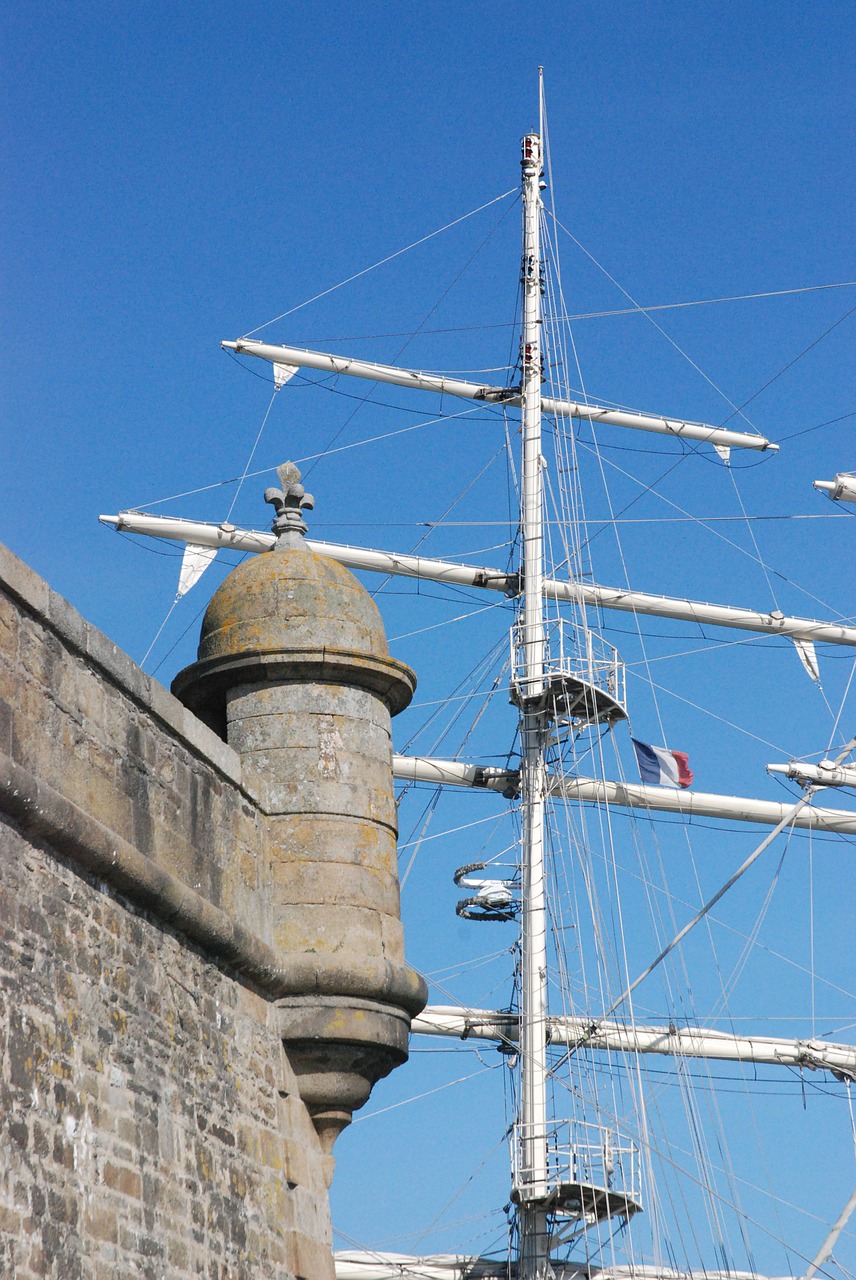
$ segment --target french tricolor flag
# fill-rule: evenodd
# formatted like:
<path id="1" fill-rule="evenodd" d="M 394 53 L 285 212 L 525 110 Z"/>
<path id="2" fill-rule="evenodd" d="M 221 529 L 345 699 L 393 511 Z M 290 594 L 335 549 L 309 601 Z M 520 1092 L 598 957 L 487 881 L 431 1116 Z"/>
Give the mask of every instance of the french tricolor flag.
<path id="1" fill-rule="evenodd" d="M 648 745 L 631 738 L 636 754 L 642 782 L 685 788 L 692 784 L 694 776 L 688 765 L 688 757 L 686 753 Z"/>

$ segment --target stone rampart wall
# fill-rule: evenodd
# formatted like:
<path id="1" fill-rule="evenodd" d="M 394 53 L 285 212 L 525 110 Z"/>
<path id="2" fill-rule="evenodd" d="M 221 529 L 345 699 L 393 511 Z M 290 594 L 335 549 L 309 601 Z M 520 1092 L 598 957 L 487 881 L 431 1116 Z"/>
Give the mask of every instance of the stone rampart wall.
<path id="1" fill-rule="evenodd" d="M 237 754 L 7 550 L 0 549 L 0 750 L 18 766 L 99 822 L 148 859 L 260 937 L 267 938 L 266 895 L 261 890 L 263 822 L 252 797 L 241 786 L 241 762 Z"/>
<path id="2" fill-rule="evenodd" d="M 275 999 L 285 978 L 269 945 L 263 815 L 243 783 L 238 756 L 11 555 L 0 548 L 0 1199 L 0 1274 L 25 1280 L 38 1276 L 93 1280 L 130 1276 L 329 1280 L 332 1275 L 326 1162 L 277 1033 Z"/>

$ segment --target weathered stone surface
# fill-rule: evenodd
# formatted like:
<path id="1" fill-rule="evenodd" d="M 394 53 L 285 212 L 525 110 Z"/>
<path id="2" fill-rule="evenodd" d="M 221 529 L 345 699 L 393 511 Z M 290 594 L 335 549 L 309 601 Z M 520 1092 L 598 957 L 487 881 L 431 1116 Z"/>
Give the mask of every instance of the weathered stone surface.
<path id="1" fill-rule="evenodd" d="M 339 903 L 350 908 L 397 915 L 399 904 L 399 893 L 397 880 L 372 867 L 364 867 L 351 863 L 325 864 L 309 859 L 290 865 L 287 881 L 282 887 L 292 905 L 311 904 L 329 904 L 332 892 L 336 895 Z"/>
<path id="2" fill-rule="evenodd" d="M 0 547 L 0 763 L 5 761 L 0 793 L 13 816 L 0 819 L 0 1274 L 18 1279 L 216 1276 L 332 1280 L 327 1182 L 331 1171 L 283 1048 L 274 1005 L 228 971 L 229 956 L 245 937 L 262 976 L 278 977 L 264 947 L 270 935 L 265 813 L 241 781 L 240 758 L 16 559 Z M 144 904 L 171 920 L 184 900 L 182 919 L 214 948 L 202 951 L 138 908 Z M 86 871 L 95 860 L 110 877 L 122 876 L 138 907 Z"/>
<path id="3" fill-rule="evenodd" d="M 301 548 L 264 553 L 248 560 L 220 586 L 207 611 L 199 652 L 200 660 L 235 652 L 247 653 L 286 648 L 295 651 L 311 649 L 322 643 L 327 647 L 354 651 L 382 658 L 388 657 L 388 646 L 377 607 L 353 575 L 340 564 Z"/>
<path id="4" fill-rule="evenodd" d="M 396 821 L 392 784 L 390 710 L 408 699 L 414 683 L 412 672 L 390 658 L 378 610 L 356 578 L 341 566 L 301 547 L 281 547 L 242 563 L 217 590 L 205 614 L 197 662 L 178 675 L 173 688 L 211 724 L 221 723 L 269 817 L 266 829 L 271 873 L 271 937 L 276 948 L 295 955 L 349 955 L 356 972 L 380 959 L 403 966 L 397 879 L 393 857 Z"/>
<path id="5" fill-rule="evenodd" d="M 270 936 L 265 894 L 259 892 L 264 820 L 254 796 L 242 788 L 240 757 L 59 598 L 4 548 L 0 549 L 0 619 L 0 743 L 14 762 L 47 783 L 164 868 L 265 939 Z M 38 614 L 20 606 L 21 600 L 41 608 Z"/>
<path id="6" fill-rule="evenodd" d="M 171 1280 L 214 1273 L 247 1280 L 302 1275 L 327 1280 L 332 1274 L 324 1163 L 267 1001 L 237 983 L 169 932 L 139 914 L 48 850 L 35 848 L 4 824 L 0 865 L 0 1027 L 0 1274 L 11 1277 L 170 1276 Z"/>
<path id="7" fill-rule="evenodd" d="M 371 864 L 397 882 L 397 860 L 396 847 L 392 832 L 384 825 L 368 825 L 348 816 L 333 814 L 308 814 L 278 814 L 268 823 L 268 840 L 272 862 L 299 862 L 311 857 L 313 861 L 353 862 L 363 865 Z"/>

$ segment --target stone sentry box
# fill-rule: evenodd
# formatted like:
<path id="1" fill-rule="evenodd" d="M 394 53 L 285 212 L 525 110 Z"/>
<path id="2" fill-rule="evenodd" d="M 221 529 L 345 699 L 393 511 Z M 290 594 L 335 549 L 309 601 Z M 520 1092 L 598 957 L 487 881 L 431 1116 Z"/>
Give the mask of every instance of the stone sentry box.
<path id="1" fill-rule="evenodd" d="M 279 548 L 240 565 L 215 594 L 204 625 L 199 660 L 175 682 L 184 706 L 0 546 L 0 986 L 0 1272 L 18 1277 L 224 1274 L 280 1280 L 334 1280 L 327 1195 L 333 1139 L 381 1076 L 405 1058 L 410 1018 L 425 1002 L 424 983 L 404 963 L 395 862 L 395 822 L 390 753 L 390 716 L 410 700 L 413 673 L 389 657 L 377 611 L 349 572 L 306 551 L 286 512 L 301 515 L 293 477 L 281 499 Z"/>
<path id="2" fill-rule="evenodd" d="M 377 1080 L 406 1059 L 410 1020 L 426 1003 L 424 981 L 405 965 L 396 859 L 397 824 L 392 780 L 390 717 L 408 705 L 416 684 L 412 670 L 390 656 L 379 612 L 363 587 L 346 568 L 304 547 L 302 510 L 313 505 L 292 465 L 279 468 L 283 488 L 264 494 L 277 510 L 275 547 L 240 564 L 215 593 L 204 618 L 197 662 L 176 676 L 172 691 L 240 755 L 244 775 L 267 815 L 266 836 L 270 882 L 271 941 L 290 989 L 278 1002 L 279 1028 L 304 1101 L 327 1152 Z"/>

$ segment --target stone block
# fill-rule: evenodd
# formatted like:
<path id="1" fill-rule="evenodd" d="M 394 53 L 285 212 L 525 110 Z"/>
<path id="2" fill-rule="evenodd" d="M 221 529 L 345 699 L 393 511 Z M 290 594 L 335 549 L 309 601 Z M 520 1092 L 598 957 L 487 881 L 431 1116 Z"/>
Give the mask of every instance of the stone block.
<path id="1" fill-rule="evenodd" d="M 49 589 L 45 615 L 50 626 L 59 636 L 64 643 L 82 654 L 86 653 L 88 636 L 91 627 L 73 606 L 55 591 Z"/>
<path id="2" fill-rule="evenodd" d="M 368 690 L 339 683 L 319 683 L 296 680 L 277 684 L 267 682 L 239 684 L 229 690 L 226 696 L 227 723 L 231 726 L 235 721 L 251 715 L 274 714 L 293 717 L 298 720 L 318 714 L 328 714 L 389 729 L 389 713 L 380 698 Z"/>
<path id="3" fill-rule="evenodd" d="M 60 641 L 37 620 L 26 614 L 21 614 L 18 652 L 22 670 L 32 680 L 44 690 L 51 691 L 56 683 L 55 671 L 57 666 L 63 660 L 63 651 Z"/>
<path id="4" fill-rule="evenodd" d="M 191 1253 L 186 1236 L 182 1235 L 170 1235 L 167 1239 L 167 1246 L 166 1257 L 172 1274 L 179 1269 L 185 1271 L 190 1270 L 191 1262 Z"/>
<path id="5" fill-rule="evenodd" d="M 359 972 L 361 958 L 382 955 L 383 918 L 378 912 L 354 907 L 304 904 L 296 905 L 288 900 L 288 895 L 277 886 L 274 891 L 274 915 L 273 926 L 274 946 L 284 954 L 291 952 L 313 954 L 320 958 L 345 957 L 355 972 Z"/>
<path id="6" fill-rule="evenodd" d="M 308 904 L 327 905 L 338 910 L 344 907 L 367 908 L 375 912 L 398 915 L 399 896 L 397 879 L 392 879 L 377 872 L 372 867 L 351 863 L 326 862 L 321 864 L 313 860 L 289 863 L 283 870 L 285 875 L 276 878 L 274 891 L 277 897 L 293 904 Z"/>
<path id="7" fill-rule="evenodd" d="M 394 834 L 386 825 L 370 824 L 346 815 L 280 815 L 268 823 L 267 842 L 271 867 L 310 859 L 319 863 L 334 862 L 352 862 L 359 865 L 370 865 L 380 873 L 393 877 L 397 876 L 397 858 Z"/>
<path id="8" fill-rule="evenodd" d="M 137 702 L 147 706 L 150 702 L 150 691 L 151 679 L 115 643 L 95 628 L 90 628 L 87 637 L 87 660 L 99 668 L 117 685 Z"/>
<path id="9" fill-rule="evenodd" d="M 392 960 L 402 961 L 404 956 L 404 932 L 403 925 L 397 914 L 384 914 L 381 918 L 381 926 L 382 946 L 384 954 Z"/>
<path id="10" fill-rule="evenodd" d="M 240 758 L 234 749 L 187 709 L 182 707 L 183 713 L 177 730 L 190 747 L 206 760 L 210 761 L 222 773 L 237 784 L 241 785 L 242 768 Z"/>
<path id="11" fill-rule="evenodd" d="M 49 589 L 46 583 L 4 545 L 0 543 L 0 584 L 21 602 L 36 614 L 45 614 L 48 607 Z"/>
<path id="12" fill-rule="evenodd" d="M 286 1255 L 289 1268 L 293 1273 L 296 1280 L 334 1280 L 335 1274 L 332 1256 L 328 1249 L 303 1231 L 294 1230 L 289 1232 L 286 1248 Z"/>
<path id="13" fill-rule="evenodd" d="M 19 1237 L 22 1231 L 23 1225 L 23 1220 L 20 1213 L 16 1211 L 13 1207 L 0 1203 L 0 1237 L 4 1234 L 14 1239 Z"/>
<path id="14" fill-rule="evenodd" d="M 251 709 L 252 713 L 234 717 L 229 722 L 229 742 L 241 756 L 252 750 L 285 745 L 291 748 L 317 751 L 322 748 L 341 748 L 348 744 L 356 744 L 367 754 L 383 759 L 388 757 L 391 737 L 388 714 L 384 712 L 384 723 L 375 718 L 350 717 L 337 711 L 325 711 L 316 705 L 310 710 L 283 710 L 273 705 L 263 703 Z M 239 705 L 251 706 L 243 699 Z M 287 726 L 287 733 L 283 733 L 283 726 Z"/>
<path id="15" fill-rule="evenodd" d="M 267 783 L 262 794 L 267 808 L 272 814 L 291 813 L 313 816 L 317 814 L 333 814 L 353 817 L 373 822 L 383 822 L 392 830 L 395 825 L 395 809 L 391 794 L 391 773 L 374 766 L 365 778 L 357 775 L 348 780 L 351 770 L 341 770 L 342 780 L 321 774 L 316 757 L 300 758 L 304 753 L 283 752 L 267 754 L 268 759 L 275 757 L 276 778 Z M 388 790 L 385 797 L 372 784 L 371 772 L 386 774 Z M 256 777 L 262 774 L 258 762 L 251 757 L 249 764 L 255 767 Z"/>
<path id="16" fill-rule="evenodd" d="M 20 613 L 16 603 L 0 588 L 0 654 L 4 655 L 7 661 L 12 662 L 17 660 L 19 624 Z"/>

